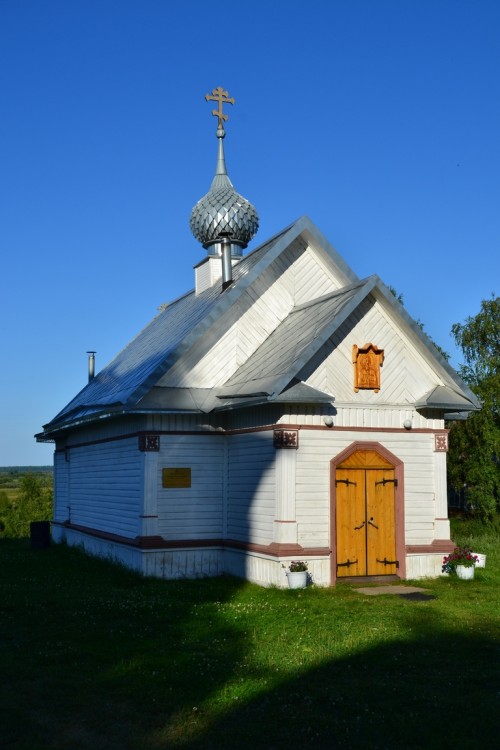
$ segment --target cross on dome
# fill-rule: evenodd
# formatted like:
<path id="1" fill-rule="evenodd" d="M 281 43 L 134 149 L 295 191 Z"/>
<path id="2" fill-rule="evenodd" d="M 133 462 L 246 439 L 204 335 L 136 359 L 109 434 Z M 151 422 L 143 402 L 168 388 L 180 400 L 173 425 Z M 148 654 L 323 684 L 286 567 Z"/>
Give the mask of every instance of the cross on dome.
<path id="1" fill-rule="evenodd" d="M 223 140 L 226 134 L 222 123 L 229 118 L 223 111 L 223 104 L 234 104 L 235 100 L 229 96 L 228 91 L 219 86 L 213 89 L 211 94 L 205 94 L 205 101 L 212 100 L 218 102 L 218 108 L 211 113 L 218 118 L 218 128 L 216 133 L 219 144 L 215 175 L 210 190 L 192 209 L 190 219 L 190 227 L 193 234 L 211 254 L 220 254 L 223 238 L 230 239 L 232 257 L 241 257 L 242 251 L 258 230 L 258 217 L 255 207 L 234 189 L 226 170 Z"/>
<path id="2" fill-rule="evenodd" d="M 211 95 L 206 93 L 205 98 L 206 101 L 212 100 L 218 102 L 218 109 L 212 111 L 212 115 L 218 117 L 218 129 L 224 130 L 224 121 L 228 121 L 228 115 L 223 112 L 222 106 L 225 102 L 234 106 L 235 99 L 229 97 L 228 91 L 226 91 L 220 86 L 213 89 Z"/>

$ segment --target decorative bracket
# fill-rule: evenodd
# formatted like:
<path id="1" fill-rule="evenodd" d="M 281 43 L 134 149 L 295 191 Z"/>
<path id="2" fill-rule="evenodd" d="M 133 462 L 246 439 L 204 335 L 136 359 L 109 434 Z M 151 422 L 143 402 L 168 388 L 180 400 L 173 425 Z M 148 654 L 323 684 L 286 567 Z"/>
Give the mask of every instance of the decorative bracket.
<path id="1" fill-rule="evenodd" d="M 278 429 L 273 431 L 273 444 L 276 449 L 281 448 L 287 448 L 298 449 L 298 445 L 299 439 L 298 430 L 290 430 Z"/>
<path id="2" fill-rule="evenodd" d="M 144 452 L 159 452 L 160 448 L 160 436 L 158 435 L 144 434 L 139 436 L 138 445 L 139 451 Z"/>
<path id="3" fill-rule="evenodd" d="M 434 447 L 435 452 L 448 452 L 448 433 L 439 433 L 435 435 L 435 449 Z"/>

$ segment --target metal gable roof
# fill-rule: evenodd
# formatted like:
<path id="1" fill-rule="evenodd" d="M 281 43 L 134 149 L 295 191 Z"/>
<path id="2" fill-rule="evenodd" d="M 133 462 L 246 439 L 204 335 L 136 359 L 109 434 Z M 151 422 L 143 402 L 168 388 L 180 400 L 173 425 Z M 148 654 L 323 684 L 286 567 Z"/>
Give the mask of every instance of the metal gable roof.
<path id="1" fill-rule="evenodd" d="M 441 369 L 442 374 L 449 384 L 435 387 L 416 404 L 417 408 L 455 409 L 472 411 L 480 408 L 480 403 L 476 396 L 449 365 L 418 325 L 398 302 L 393 294 L 375 274 L 365 280 L 350 285 L 330 294 L 297 306 L 246 362 L 225 384 L 218 392 L 218 397 L 238 399 L 257 391 L 268 393 L 267 400 L 275 400 L 327 340 L 370 293 L 383 297 L 387 303 L 405 323 L 417 338 L 423 349 Z"/>
<path id="2" fill-rule="evenodd" d="M 236 396 L 229 396 L 221 394 L 221 388 L 217 392 L 217 398 L 219 402 L 213 409 L 215 411 L 221 411 L 251 406 L 255 406 L 267 404 L 272 400 L 273 403 L 314 404 L 332 404 L 335 400 L 333 396 L 310 386 L 296 379 L 292 379 L 289 384 L 281 393 L 270 398 L 271 394 L 264 392 L 256 394 L 247 394 Z"/>
<path id="3" fill-rule="evenodd" d="M 206 294 L 195 296 L 194 291 L 175 301 L 161 312 L 93 379 L 54 419 L 50 424 L 87 415 L 118 404 L 126 404 L 137 389 L 154 372 L 166 364 L 169 355 L 184 338 L 194 325 L 201 321 L 215 302 L 208 290 Z"/>
<path id="4" fill-rule="evenodd" d="M 456 390 L 446 386 L 436 386 L 420 398 L 415 404 L 416 408 L 424 408 L 439 409 L 454 410 L 459 412 L 464 411 L 473 411 L 477 409 L 477 405 L 470 400 L 465 398 L 463 394 L 458 393 Z"/>
<path id="5" fill-rule="evenodd" d="M 276 400 L 294 380 L 295 376 L 371 291 L 380 296 L 414 335 L 428 358 L 440 367 L 450 386 L 469 401 L 472 409 L 480 408 L 479 401 L 444 359 L 426 336 L 376 275 L 361 281 L 307 217 L 302 217 L 243 258 L 233 269 L 233 284 L 222 293 L 219 283 L 197 295 L 193 290 L 170 303 L 44 428 L 44 436 L 82 420 L 87 421 L 106 414 L 163 408 L 209 411 L 213 409 L 238 407 L 250 402 Z M 161 377 L 188 349 L 198 342 L 217 335 L 216 324 L 221 315 L 228 312 L 236 317 L 239 313 L 237 302 L 246 289 L 299 237 L 311 243 L 346 281 L 343 288 L 325 296 L 297 306 L 227 382 L 224 386 L 207 393 L 202 389 L 185 389 L 176 402 L 173 389 L 158 389 L 156 396 L 151 393 Z M 286 398 L 313 397 L 313 392 L 295 389 Z M 332 399 L 330 395 L 317 393 L 317 401 Z M 453 406 L 461 404 L 461 410 L 466 408 L 458 399 Z M 162 408 L 160 390 L 166 400 Z"/>
<path id="6" fill-rule="evenodd" d="M 236 302 L 240 296 L 267 267 L 303 233 L 310 237 L 345 277 L 347 281 L 355 281 L 357 277 L 309 219 L 302 217 L 247 255 L 233 269 L 233 284 L 222 294 L 218 283 L 197 296 L 193 290 L 170 303 L 106 366 L 75 397 L 44 429 L 50 431 L 65 423 L 70 423 L 110 409 L 116 410 L 126 406 L 133 407 L 155 385 L 158 380 L 189 347 L 204 335 L 217 319 Z"/>

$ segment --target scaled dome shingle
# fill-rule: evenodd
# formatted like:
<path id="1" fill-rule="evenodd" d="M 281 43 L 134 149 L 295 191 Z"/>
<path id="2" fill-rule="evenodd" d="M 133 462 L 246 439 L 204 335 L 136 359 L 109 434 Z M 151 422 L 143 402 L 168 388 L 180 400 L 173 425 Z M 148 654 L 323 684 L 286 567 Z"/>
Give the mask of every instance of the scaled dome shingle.
<path id="1" fill-rule="evenodd" d="M 259 222 L 256 209 L 248 200 L 236 192 L 227 174 L 226 170 L 222 140 L 224 131 L 218 131 L 219 145 L 219 150 L 216 174 L 208 193 L 198 201 L 191 211 L 190 222 L 191 231 L 197 240 L 205 247 L 217 242 L 224 235 L 229 237 L 233 243 L 246 247 L 258 230 Z"/>

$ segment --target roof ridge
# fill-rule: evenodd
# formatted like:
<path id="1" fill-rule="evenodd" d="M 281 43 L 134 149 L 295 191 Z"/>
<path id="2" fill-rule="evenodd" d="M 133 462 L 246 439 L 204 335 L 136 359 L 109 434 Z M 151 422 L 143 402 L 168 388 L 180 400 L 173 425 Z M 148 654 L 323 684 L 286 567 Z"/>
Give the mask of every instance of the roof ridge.
<path id="1" fill-rule="evenodd" d="M 363 286 L 375 278 L 375 276 L 373 275 L 361 280 L 357 281 L 321 296 L 305 302 L 297 304 L 290 312 L 290 314 L 316 305 L 333 298 L 333 297 L 348 293 L 357 287 L 361 287 Z"/>

